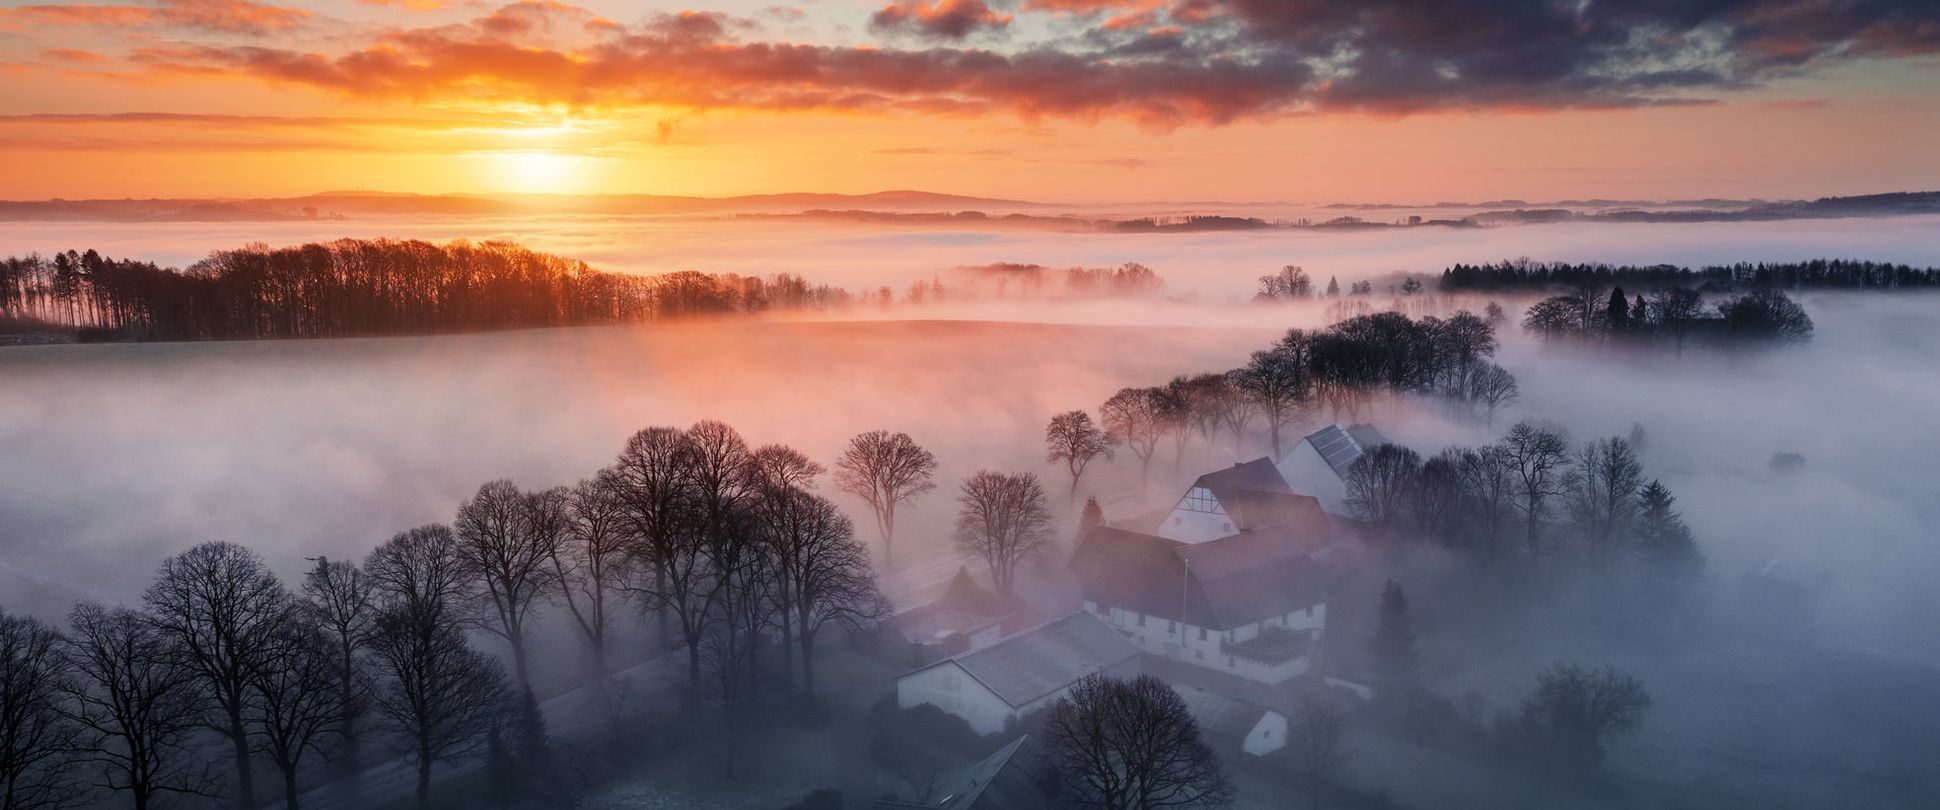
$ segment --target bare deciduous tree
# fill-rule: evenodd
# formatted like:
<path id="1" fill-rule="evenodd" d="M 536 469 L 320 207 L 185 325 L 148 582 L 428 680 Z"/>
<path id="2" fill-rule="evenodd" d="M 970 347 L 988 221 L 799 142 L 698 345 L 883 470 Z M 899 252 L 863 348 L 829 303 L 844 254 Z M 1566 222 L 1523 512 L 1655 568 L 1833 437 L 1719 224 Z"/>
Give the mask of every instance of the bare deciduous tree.
<path id="1" fill-rule="evenodd" d="M 1074 505 L 1079 481 L 1088 465 L 1095 459 L 1101 457 L 1109 459 L 1117 439 L 1112 433 L 1100 429 L 1087 412 L 1079 409 L 1053 416 L 1046 428 L 1045 441 L 1047 449 L 1046 462 L 1064 464 L 1070 477 L 1069 498 Z"/>
<path id="2" fill-rule="evenodd" d="M 1516 496 L 1512 503 L 1524 517 L 1525 543 L 1532 560 L 1541 555 L 1541 526 L 1548 512 L 1550 499 L 1562 494 L 1562 479 L 1568 463 L 1568 441 L 1560 429 L 1528 422 L 1521 422 L 1512 427 L 1498 445 L 1503 453 L 1502 458 L 1512 473 Z"/>
<path id="3" fill-rule="evenodd" d="M 634 541 L 627 519 L 627 506 L 619 473 L 611 467 L 575 485 L 567 496 L 567 531 L 562 541 L 555 546 L 552 560 L 560 596 L 588 644 L 597 680 L 603 684 L 608 673 L 607 648 L 615 604 L 621 600 L 632 562 L 629 551 Z"/>
<path id="4" fill-rule="evenodd" d="M 162 794 L 212 796 L 213 780 L 195 767 L 192 734 L 203 723 L 206 701 L 199 674 L 150 617 L 126 608 L 109 609 L 90 602 L 78 603 L 70 616 L 69 658 L 77 679 L 73 685 L 74 717 L 81 726 L 82 761 L 97 766 L 101 777 L 97 787 L 129 794 L 136 810 L 148 810 Z"/>
<path id="5" fill-rule="evenodd" d="M 893 566 L 893 550 L 897 506 L 935 489 L 933 477 L 937 464 L 935 457 L 905 433 L 872 431 L 853 437 L 836 466 L 836 480 L 838 489 L 864 500 L 873 510 L 884 545 L 884 562 Z"/>
<path id="6" fill-rule="evenodd" d="M 990 572 L 994 586 L 1006 596 L 1011 595 L 1017 564 L 1047 548 L 1051 538 L 1051 520 L 1042 486 L 1037 477 L 1029 473 L 1010 475 L 984 469 L 963 483 L 959 497 L 960 509 L 956 523 L 955 540 L 959 548 L 984 560 Z"/>
<path id="7" fill-rule="evenodd" d="M 1246 365 L 1234 370 L 1231 375 L 1235 385 L 1250 398 L 1256 410 L 1264 416 L 1268 426 L 1273 458 L 1281 458 L 1281 431 L 1294 417 L 1311 392 L 1312 376 L 1309 366 L 1311 341 L 1304 331 L 1296 329 L 1289 331 L 1274 348 L 1254 353 Z"/>
<path id="8" fill-rule="evenodd" d="M 319 557 L 302 584 L 305 608 L 330 645 L 338 715 L 334 729 L 344 744 L 336 757 L 339 766 L 347 772 L 355 772 L 360 758 L 359 720 L 368 708 L 372 686 L 361 655 L 374 634 L 377 612 L 375 589 L 363 570 L 353 562 Z"/>
<path id="9" fill-rule="evenodd" d="M 511 649 L 516 679 L 522 690 L 530 686 L 524 630 L 529 613 L 555 583 L 554 553 L 566 529 L 565 494 L 560 490 L 525 493 L 505 479 L 485 483 L 471 500 L 460 506 L 454 525 L 459 556 L 469 574 L 482 584 L 491 613 L 484 626 L 507 641 Z"/>
<path id="10" fill-rule="evenodd" d="M 166 560 L 144 598 L 154 622 L 204 684 L 218 716 L 209 724 L 229 738 L 237 771 L 237 806 L 253 809 L 255 800 L 250 741 L 245 721 L 254 699 L 253 681 L 269 663 L 274 635 L 294 608 L 293 598 L 253 551 L 231 542 L 211 542 L 198 545 Z"/>
<path id="11" fill-rule="evenodd" d="M 257 695 L 250 720 L 258 751 L 276 765 L 283 778 L 286 810 L 299 808 L 298 773 L 306 754 L 319 749 L 327 738 L 337 731 L 342 712 L 336 689 L 339 685 L 334 640 L 304 612 L 292 612 L 271 639 L 273 646 L 267 666 L 257 672 L 251 683 Z"/>
<path id="12" fill-rule="evenodd" d="M 1413 492 L 1421 470 L 1421 459 L 1413 450 L 1398 445 L 1383 444 L 1365 454 L 1351 465 L 1346 476 L 1346 502 L 1359 518 L 1373 524 L 1384 536 L 1390 532 Z"/>
<path id="13" fill-rule="evenodd" d="M 887 613 L 887 602 L 879 592 L 866 550 L 854 537 L 853 524 L 828 500 L 797 489 L 774 493 L 764 500 L 762 511 L 767 514 L 778 577 L 778 590 L 785 645 L 792 636 L 800 651 L 804 693 L 814 694 L 814 647 L 819 631 L 831 624 L 863 626 L 880 620 Z"/>
<path id="14" fill-rule="evenodd" d="M 1350 729 L 1350 718 L 1346 709 L 1336 702 L 1316 696 L 1308 696 L 1301 699 L 1289 720 L 1289 748 L 1308 786 L 1310 807 L 1319 810 L 1323 786 L 1336 775 L 1348 756 L 1348 737 Z"/>
<path id="15" fill-rule="evenodd" d="M 1168 430 L 1172 411 L 1167 405 L 1165 396 L 1159 389 L 1127 387 L 1119 390 L 1100 407 L 1100 417 L 1105 427 L 1114 435 L 1120 438 L 1140 461 L 1142 487 L 1149 479 L 1149 465 L 1158 443 Z"/>
<path id="16" fill-rule="evenodd" d="M 52 810 L 80 805 L 86 798 L 71 773 L 70 762 L 80 735 L 79 726 L 70 718 L 72 693 L 75 685 L 63 654 L 64 640 L 55 629 L 31 617 L 9 615 L 0 610 L 0 810 Z"/>
<path id="17" fill-rule="evenodd" d="M 387 678 L 373 702 L 379 714 L 410 743 L 403 753 L 417 769 L 418 807 L 428 810 L 430 803 L 430 773 L 434 762 L 465 757 L 478 751 L 490 726 L 505 704 L 504 674 L 498 664 L 467 645 L 461 629 L 475 598 L 474 581 L 460 555 L 459 543 L 448 527 L 434 524 L 401 533 L 372 552 L 364 568 L 380 593 L 380 616 L 371 648 Z"/>
<path id="18" fill-rule="evenodd" d="M 1217 755 L 1202 741 L 1200 730 L 1182 698 L 1167 683 L 1146 674 L 1126 681 L 1093 674 L 1080 681 L 1049 710 L 1044 727 L 1046 749 L 1064 780 L 1066 800 L 1077 806 L 1116 810 L 1225 807 L 1231 803 L 1232 792 Z"/>
<path id="19" fill-rule="evenodd" d="M 625 588 L 655 613 L 660 641 L 668 644 L 674 635 L 669 623 L 676 605 L 685 603 L 685 593 L 698 585 L 684 575 L 691 566 L 685 565 L 692 544 L 683 542 L 688 502 L 685 466 L 691 462 L 686 434 L 671 427 L 655 427 L 641 430 L 629 438 L 614 467 L 627 522 L 632 528 L 633 542 L 629 555 L 634 559 L 633 574 L 651 574 L 651 582 L 634 581 Z"/>
<path id="20" fill-rule="evenodd" d="M 1642 467 L 1628 441 L 1621 437 L 1613 436 L 1587 443 L 1577 452 L 1576 467 L 1566 478 L 1567 498 L 1571 514 L 1585 535 L 1591 561 L 1601 565 L 1610 564 L 1616 545 L 1624 537 L 1639 508 L 1639 492 L 1643 483 Z"/>
<path id="21" fill-rule="evenodd" d="M 1519 388 L 1515 377 L 1509 372 L 1493 362 L 1483 360 L 1475 362 L 1469 369 L 1466 376 L 1466 395 L 1470 403 L 1483 411 L 1486 424 L 1492 428 L 1494 418 L 1499 412 L 1519 398 Z"/>
<path id="22" fill-rule="evenodd" d="M 1522 704 L 1522 718 L 1525 729 L 1540 736 L 1534 742 L 1538 751 L 1568 768 L 1591 769 L 1601 762 L 1608 739 L 1637 729 L 1653 702 L 1642 682 L 1609 666 L 1591 670 L 1572 663 L 1557 663 L 1539 675 L 1536 691 Z"/>

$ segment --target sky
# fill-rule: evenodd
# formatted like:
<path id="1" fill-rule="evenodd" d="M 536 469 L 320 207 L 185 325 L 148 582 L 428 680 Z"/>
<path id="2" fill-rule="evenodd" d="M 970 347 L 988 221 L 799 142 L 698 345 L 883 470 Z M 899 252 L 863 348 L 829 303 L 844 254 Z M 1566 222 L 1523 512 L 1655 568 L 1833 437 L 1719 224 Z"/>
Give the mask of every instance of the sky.
<path id="1" fill-rule="evenodd" d="M 1573 199 L 1794 198 L 1940 187 L 1940 4 L 1927 0 L 1406 0 L 688 0 L 684 2 L 432 0 L 107 0 L 95 3 L 0 3 L 0 199 L 289 196 L 344 189 L 421 193 L 629 193 L 715 196 L 789 191 L 862 192 L 901 188 L 1072 203 L 1168 200 L 1398 202 Z"/>

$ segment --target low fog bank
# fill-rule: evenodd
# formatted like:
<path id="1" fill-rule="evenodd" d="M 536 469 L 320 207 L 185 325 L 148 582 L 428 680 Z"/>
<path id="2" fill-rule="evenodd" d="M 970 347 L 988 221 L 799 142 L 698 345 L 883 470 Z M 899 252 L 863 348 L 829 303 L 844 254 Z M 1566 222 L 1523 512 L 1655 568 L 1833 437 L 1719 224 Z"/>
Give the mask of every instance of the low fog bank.
<path id="1" fill-rule="evenodd" d="M 217 250 L 258 242 L 277 247 L 337 238 L 505 239 L 616 271 L 653 274 L 682 270 L 763 275 L 785 272 L 860 291 L 886 285 L 896 290 L 954 267 L 1002 262 L 1034 262 L 1053 267 L 1113 266 L 1130 261 L 1145 263 L 1165 278 L 1167 292 L 1213 302 L 1242 300 L 1254 292 L 1254 278 L 1289 263 L 1306 266 L 1320 285 L 1337 276 L 1342 285 L 1399 271 L 1433 273 L 1453 263 L 1490 261 L 1525 256 L 1541 261 L 1701 264 L 1848 257 L 1926 265 L 1940 264 L 1940 216 L 1773 222 L 1674 224 L 1567 224 L 1458 229 L 1430 227 L 1360 231 L 1281 231 L 1145 234 L 1023 232 L 996 227 L 936 229 L 892 226 L 740 221 L 701 217 L 537 216 L 522 217 L 405 217 L 260 223 L 62 223 L 54 242 L 45 223 L 0 222 L 0 256 L 92 247 L 107 255 L 185 267 Z"/>
<path id="2" fill-rule="evenodd" d="M 1234 364 L 1273 335 L 1272 330 L 1050 326 L 960 322 L 737 323 L 571 329 L 435 337 L 320 341 L 27 347 L 0 351 L 0 548 L 0 604 L 58 618 L 78 594 L 120 601 L 139 593 L 162 558 L 205 539 L 231 540 L 256 548 L 287 578 L 301 571 L 305 556 L 354 557 L 404 528 L 450 519 L 457 505 L 488 479 L 508 477 L 528 489 L 568 484 L 611 462 L 628 436 L 643 427 L 721 418 L 758 443 L 785 442 L 828 464 L 853 434 L 878 428 L 907 431 L 938 454 L 943 490 L 916 503 L 908 543 L 942 548 L 956 483 L 981 467 L 1039 469 L 1043 418 L 1052 411 L 1096 403 L 1125 383 Z"/>

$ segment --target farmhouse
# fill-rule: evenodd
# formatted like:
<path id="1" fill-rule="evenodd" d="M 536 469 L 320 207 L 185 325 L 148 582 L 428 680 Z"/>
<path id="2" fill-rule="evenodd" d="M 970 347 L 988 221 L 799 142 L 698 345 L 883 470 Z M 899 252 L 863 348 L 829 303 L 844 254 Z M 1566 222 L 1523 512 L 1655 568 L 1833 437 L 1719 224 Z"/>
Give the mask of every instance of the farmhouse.
<path id="1" fill-rule="evenodd" d="M 922 666 L 944 658 L 989 646 L 1003 636 L 1006 626 L 1016 630 L 1016 613 L 1003 599 L 974 583 L 967 570 L 961 568 L 940 598 L 891 616 L 888 622 L 909 650 L 910 666 Z"/>
<path id="2" fill-rule="evenodd" d="M 1370 424 L 1358 424 L 1345 427 L 1333 424 L 1311 433 L 1283 456 L 1275 466 L 1285 482 L 1296 491 L 1314 496 L 1329 513 L 1347 515 L 1346 499 L 1347 475 L 1353 464 L 1374 448 L 1390 442 Z"/>
<path id="3" fill-rule="evenodd" d="M 1279 683 L 1314 669 L 1315 645 L 1325 628 L 1326 610 L 1322 573 L 1314 551 L 1326 540 L 1292 526 L 1267 527 L 1204 542 L 1190 543 L 1101 525 L 1087 534 L 1069 565 L 1083 587 L 1084 610 L 1123 635 L 1143 651 L 1265 683 Z"/>
<path id="4" fill-rule="evenodd" d="M 1201 543 L 1256 529 L 1297 523 L 1308 524 L 1323 522 L 1318 502 L 1312 498 L 1296 494 L 1268 457 L 1261 458 L 1200 476 L 1152 531 L 1155 535 L 1183 543 Z"/>
<path id="5" fill-rule="evenodd" d="M 1030 712 L 1048 707 L 1085 676 L 1100 673 L 1120 678 L 1136 674 L 1140 648 L 1087 612 L 1077 612 L 1004 638 L 988 646 L 957 655 L 907 673 L 897 680 L 898 705 L 905 709 L 926 703 L 964 719 L 978 734 L 995 733 Z"/>

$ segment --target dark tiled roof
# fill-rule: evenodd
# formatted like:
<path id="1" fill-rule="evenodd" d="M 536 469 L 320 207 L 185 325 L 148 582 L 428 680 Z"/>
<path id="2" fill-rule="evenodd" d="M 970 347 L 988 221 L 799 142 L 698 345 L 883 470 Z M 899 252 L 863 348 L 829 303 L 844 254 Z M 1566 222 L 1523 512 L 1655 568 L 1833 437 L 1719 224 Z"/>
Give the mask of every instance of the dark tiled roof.
<path id="1" fill-rule="evenodd" d="M 945 660 L 955 663 L 1012 707 L 1020 707 L 1054 692 L 1083 677 L 1136 658 L 1139 650 L 1129 640 L 1090 614 L 1078 612 L 1000 640 L 988 646 Z"/>
<path id="2" fill-rule="evenodd" d="M 1317 499 L 1308 495 L 1248 491 L 1240 494 L 1236 510 L 1232 514 L 1241 530 L 1257 530 L 1272 527 L 1286 528 L 1301 534 L 1306 541 L 1303 545 L 1313 550 L 1327 545 L 1331 532 L 1327 514 Z"/>
<path id="3" fill-rule="evenodd" d="M 1292 494 L 1293 491 L 1270 458 L 1262 457 L 1251 461 L 1237 464 L 1231 467 L 1200 476 L 1193 484 L 1193 488 L 1207 488 L 1228 512 L 1236 510 L 1241 494 L 1246 492 Z"/>
<path id="4" fill-rule="evenodd" d="M 1034 736 L 1026 735 L 1011 743 L 959 775 L 940 792 L 938 810 L 1052 810 L 1058 807 L 1056 782 L 1047 778 L 1048 761 Z"/>
<path id="5" fill-rule="evenodd" d="M 1147 615 L 1215 629 L 1229 629 L 1309 607 L 1324 600 L 1324 590 L 1317 567 L 1294 529 L 1273 528 L 1243 533 L 1203 543 L 1189 544 L 1102 526 L 1086 535 L 1072 561 L 1071 569 L 1081 581 L 1085 598 L 1102 606 L 1119 607 Z"/>

